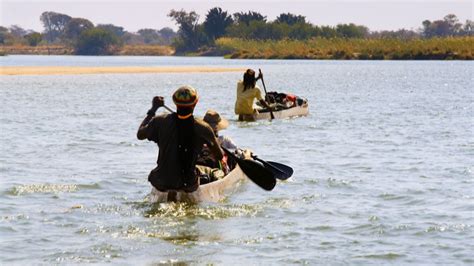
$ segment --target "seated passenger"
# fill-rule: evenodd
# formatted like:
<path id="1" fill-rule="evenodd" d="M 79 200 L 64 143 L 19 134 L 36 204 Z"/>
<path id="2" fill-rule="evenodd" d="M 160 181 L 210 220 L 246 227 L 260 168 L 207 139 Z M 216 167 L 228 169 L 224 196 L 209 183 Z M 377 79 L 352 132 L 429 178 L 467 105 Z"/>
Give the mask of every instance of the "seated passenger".
<path id="1" fill-rule="evenodd" d="M 201 173 L 201 183 L 205 183 L 213 181 L 224 177 L 230 170 L 227 164 L 227 157 L 225 153 L 222 160 L 217 160 L 212 154 L 210 149 L 205 143 L 201 152 L 198 157 L 197 163 L 199 169 Z M 216 111 L 212 110 L 208 110 L 205 115 L 203 119 L 213 130 L 214 134 L 217 139 L 220 146 L 230 150 L 235 150 L 237 147 L 230 137 L 224 136 L 219 136 L 217 131 L 227 128 L 229 123 L 226 119 L 222 118 Z"/>

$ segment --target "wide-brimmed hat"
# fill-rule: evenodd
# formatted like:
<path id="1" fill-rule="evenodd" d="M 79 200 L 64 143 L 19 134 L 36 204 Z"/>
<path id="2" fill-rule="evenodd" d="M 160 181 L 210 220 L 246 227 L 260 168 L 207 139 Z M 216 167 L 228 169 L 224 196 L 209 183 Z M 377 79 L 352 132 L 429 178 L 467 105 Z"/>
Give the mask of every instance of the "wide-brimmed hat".
<path id="1" fill-rule="evenodd" d="M 217 112 L 211 109 L 209 109 L 206 113 L 203 119 L 206 122 L 215 130 L 220 130 L 224 129 L 228 127 L 229 123 L 226 119 L 222 118 Z"/>
<path id="2" fill-rule="evenodd" d="M 179 107 L 190 107 L 195 106 L 198 100 L 198 95 L 196 89 L 195 90 L 192 86 L 186 85 L 179 88 L 174 92 L 173 97 L 173 102 Z"/>

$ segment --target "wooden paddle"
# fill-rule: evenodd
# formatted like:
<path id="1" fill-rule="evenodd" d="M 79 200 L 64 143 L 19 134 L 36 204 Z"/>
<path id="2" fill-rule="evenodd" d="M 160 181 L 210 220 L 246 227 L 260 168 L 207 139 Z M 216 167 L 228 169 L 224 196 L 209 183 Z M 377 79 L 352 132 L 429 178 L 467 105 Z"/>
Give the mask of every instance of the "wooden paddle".
<path id="1" fill-rule="evenodd" d="M 221 148 L 226 152 L 228 156 L 235 160 L 247 177 L 260 187 L 265 190 L 270 191 L 275 187 L 276 183 L 275 175 L 271 170 L 266 168 L 262 165 L 253 160 L 247 159 L 242 159 L 236 156 L 234 153 L 223 147 Z"/>
<path id="2" fill-rule="evenodd" d="M 255 155 L 251 155 L 253 159 L 263 163 L 263 165 L 274 173 L 274 177 L 281 180 L 285 180 L 291 177 L 293 173 L 293 169 L 289 166 L 276 162 L 262 160 Z"/>
<path id="3" fill-rule="evenodd" d="M 261 76 L 261 80 L 264 88 L 265 94 L 266 96 L 267 94 L 267 92 L 263 77 L 261 70 L 262 69 L 259 69 L 259 73 Z M 271 107 L 269 105 L 270 117 L 271 115 L 271 120 L 275 118 L 272 109 L 271 111 Z"/>
<path id="4" fill-rule="evenodd" d="M 234 153 L 222 147 L 222 148 L 228 155 L 234 159 L 248 178 L 263 189 L 269 191 L 275 187 L 276 183 L 275 174 L 269 169 L 260 164 L 253 160 L 243 159 L 238 158 Z M 169 107 L 164 105 L 162 106 L 170 112 L 173 113 L 175 112 Z"/>
<path id="5" fill-rule="evenodd" d="M 169 107 L 165 105 L 162 106 L 170 112 L 170 113 L 174 113 L 174 110 L 173 110 Z"/>

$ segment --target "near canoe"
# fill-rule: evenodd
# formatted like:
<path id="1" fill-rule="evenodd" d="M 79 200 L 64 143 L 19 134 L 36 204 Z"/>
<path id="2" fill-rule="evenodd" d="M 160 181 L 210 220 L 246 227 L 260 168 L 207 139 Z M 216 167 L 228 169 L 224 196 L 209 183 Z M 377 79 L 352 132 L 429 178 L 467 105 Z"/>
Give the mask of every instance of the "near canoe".
<path id="1" fill-rule="evenodd" d="M 238 186 L 240 182 L 246 179 L 247 177 L 240 167 L 236 164 L 234 168 L 222 179 L 202 185 L 200 185 L 196 191 L 189 193 L 182 191 L 171 190 L 167 192 L 163 192 L 159 191 L 153 187 L 149 197 L 150 202 L 154 203 L 171 202 L 186 202 L 190 203 L 211 202 L 217 202 L 224 199 L 226 192 L 230 192 Z"/>

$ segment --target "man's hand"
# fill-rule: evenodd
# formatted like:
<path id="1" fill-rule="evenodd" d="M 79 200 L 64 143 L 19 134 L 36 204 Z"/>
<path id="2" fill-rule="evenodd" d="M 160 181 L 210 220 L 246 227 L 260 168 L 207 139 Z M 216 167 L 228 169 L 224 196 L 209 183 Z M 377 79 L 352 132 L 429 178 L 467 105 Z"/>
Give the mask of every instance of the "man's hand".
<path id="1" fill-rule="evenodd" d="M 156 111 L 158 108 L 164 106 L 164 98 L 161 96 L 155 96 L 152 101 L 152 110 Z"/>
<path id="2" fill-rule="evenodd" d="M 252 155 L 253 155 L 252 151 L 248 149 L 240 149 L 240 148 L 235 150 L 235 154 L 241 159 L 252 159 Z"/>
<path id="3" fill-rule="evenodd" d="M 262 72 L 259 72 L 259 74 L 257 78 L 256 79 L 256 80 L 263 79 L 263 75 Z"/>

